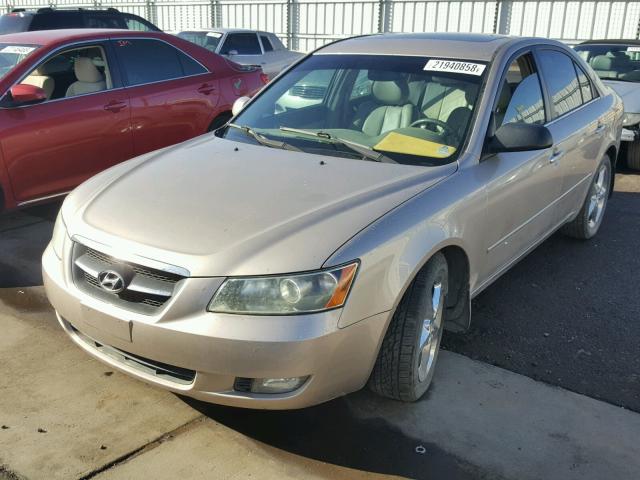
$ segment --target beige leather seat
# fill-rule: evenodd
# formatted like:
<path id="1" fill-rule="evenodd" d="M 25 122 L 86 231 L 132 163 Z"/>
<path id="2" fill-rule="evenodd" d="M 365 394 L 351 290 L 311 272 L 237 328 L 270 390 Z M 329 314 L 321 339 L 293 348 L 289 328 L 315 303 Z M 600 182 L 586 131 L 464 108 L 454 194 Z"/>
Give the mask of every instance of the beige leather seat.
<path id="1" fill-rule="evenodd" d="M 375 80 L 372 85 L 372 93 L 375 103 L 364 105 L 355 117 L 361 119 L 355 123 L 361 129 L 363 133 L 369 136 L 377 136 L 392 130 L 409 126 L 413 122 L 415 110 L 413 105 L 408 101 L 409 95 L 408 84 L 399 78 L 398 80 Z"/>
<path id="2" fill-rule="evenodd" d="M 66 93 L 66 97 L 68 97 L 90 93 L 101 91 L 106 89 L 106 83 L 103 76 L 95 66 L 90 58 L 84 57 L 78 57 L 74 64 L 74 71 L 77 81 L 69 86 Z"/>
<path id="3" fill-rule="evenodd" d="M 41 88 L 45 91 L 47 100 L 51 98 L 55 88 L 55 80 L 49 76 L 47 65 L 46 63 L 36 69 L 27 77 L 23 79 L 21 83 L 30 85 L 35 86 Z"/>

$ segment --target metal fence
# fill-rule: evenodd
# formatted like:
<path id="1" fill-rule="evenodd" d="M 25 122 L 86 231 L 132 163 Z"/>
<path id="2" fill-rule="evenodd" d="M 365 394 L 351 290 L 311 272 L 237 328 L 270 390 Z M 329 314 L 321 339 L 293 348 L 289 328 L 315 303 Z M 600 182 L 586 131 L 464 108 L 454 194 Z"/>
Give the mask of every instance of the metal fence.
<path id="1" fill-rule="evenodd" d="M 593 38 L 638 38 L 640 31 L 640 1 L 624 1 L 602 0 L 597 1 L 499 0 L 330 0 L 326 1 L 304 0 L 47 0 L 0 0 L 6 3 L 6 9 L 51 7 L 64 8 L 100 8 L 113 7 L 143 16 L 167 31 L 212 27 L 224 27 L 262 29 L 274 32 L 291 48 L 304 51 L 310 50 L 330 41 L 348 36 L 377 32 L 472 32 L 551 37 L 571 43 Z"/>

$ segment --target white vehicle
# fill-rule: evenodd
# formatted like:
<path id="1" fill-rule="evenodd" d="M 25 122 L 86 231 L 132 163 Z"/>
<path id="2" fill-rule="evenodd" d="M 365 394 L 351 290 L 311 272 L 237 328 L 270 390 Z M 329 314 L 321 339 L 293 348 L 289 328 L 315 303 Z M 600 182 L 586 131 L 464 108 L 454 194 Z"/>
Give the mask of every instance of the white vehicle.
<path id="1" fill-rule="evenodd" d="M 237 29 L 205 29 L 182 31 L 176 35 L 203 47 L 217 54 L 223 55 L 237 63 L 247 65 L 258 65 L 262 67 L 263 72 L 272 78 L 304 54 L 291 51 L 286 48 L 275 34 L 269 32 Z"/>
<path id="2" fill-rule="evenodd" d="M 623 123 L 622 139 L 624 147 L 621 152 L 624 156 L 628 167 L 640 171 L 640 40 L 590 40 L 575 47 L 576 51 L 584 60 L 588 62 L 598 76 L 623 99 L 625 113 Z"/>

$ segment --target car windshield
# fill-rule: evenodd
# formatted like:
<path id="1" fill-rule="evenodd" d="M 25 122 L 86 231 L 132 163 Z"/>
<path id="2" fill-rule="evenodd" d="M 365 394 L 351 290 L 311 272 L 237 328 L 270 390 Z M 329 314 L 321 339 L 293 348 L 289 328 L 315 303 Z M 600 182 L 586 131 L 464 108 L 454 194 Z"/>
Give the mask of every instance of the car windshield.
<path id="1" fill-rule="evenodd" d="M 39 47 L 32 45 L 19 45 L 3 43 L 0 43 L 0 80 L 13 69 L 17 65 L 24 60 L 27 56 Z"/>
<path id="2" fill-rule="evenodd" d="M 640 45 L 610 44 L 586 44 L 576 46 L 575 50 L 593 69 L 600 78 L 606 80 L 614 80 L 632 82 L 640 82 Z"/>
<path id="3" fill-rule="evenodd" d="M 3 15 L 0 16 L 0 35 L 29 31 L 29 26 L 33 17 L 32 15 L 26 15 L 20 12 L 16 12 Z"/>
<path id="4" fill-rule="evenodd" d="M 207 49 L 212 52 L 216 53 L 215 52 L 219 44 L 222 37 L 222 33 L 214 32 L 180 32 L 178 35 L 179 37 L 196 44 Z"/>
<path id="5" fill-rule="evenodd" d="M 275 82 L 239 114 L 231 128 L 217 134 L 236 140 L 261 143 L 270 146 L 285 144 L 287 148 L 318 154 L 343 156 L 418 165 L 432 165 L 450 162 L 457 158 L 468 132 L 486 65 L 475 61 L 459 61 L 405 56 L 335 55 L 317 54 L 308 58 Z"/>

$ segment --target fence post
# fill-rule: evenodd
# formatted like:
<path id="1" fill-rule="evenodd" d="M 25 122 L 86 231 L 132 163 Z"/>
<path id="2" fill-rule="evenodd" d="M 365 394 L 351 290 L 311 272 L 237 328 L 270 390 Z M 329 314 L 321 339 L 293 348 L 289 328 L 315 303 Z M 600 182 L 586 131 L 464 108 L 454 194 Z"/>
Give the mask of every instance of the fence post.
<path id="1" fill-rule="evenodd" d="M 299 50 L 300 16 L 298 0 L 287 0 L 287 34 L 288 48 L 291 50 Z"/>
<path id="2" fill-rule="evenodd" d="M 378 33 L 390 32 L 392 27 L 393 19 L 393 4 L 391 0 L 379 0 L 378 27 Z"/>
<path id="3" fill-rule="evenodd" d="M 495 14 L 494 18 L 493 33 L 508 35 L 510 32 L 513 4 L 512 0 L 497 0 Z"/>
<path id="4" fill-rule="evenodd" d="M 157 25 L 157 6 L 156 8 L 155 0 L 146 0 L 146 17 L 149 21 L 155 25 Z"/>
<path id="5" fill-rule="evenodd" d="M 210 0 L 211 17 L 210 21 L 211 23 L 211 27 L 215 28 L 219 28 L 223 26 L 222 7 L 219 0 Z"/>

